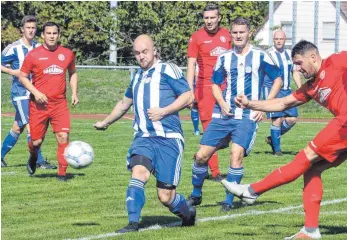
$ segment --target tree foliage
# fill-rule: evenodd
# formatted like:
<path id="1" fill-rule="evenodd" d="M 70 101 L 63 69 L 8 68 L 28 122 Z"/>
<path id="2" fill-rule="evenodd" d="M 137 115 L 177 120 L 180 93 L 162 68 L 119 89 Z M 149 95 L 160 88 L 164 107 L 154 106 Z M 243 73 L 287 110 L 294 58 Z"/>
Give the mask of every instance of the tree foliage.
<path id="1" fill-rule="evenodd" d="M 1 6 L 2 14 L 1 18 L 2 22 L 2 48 L 20 37 L 19 29 L 21 20 L 24 15 L 36 15 L 39 21 L 39 27 L 46 21 L 54 21 L 60 24 L 62 32 L 61 43 L 75 52 L 79 64 L 110 64 L 108 60 L 110 44 L 116 44 L 119 65 L 127 65 L 136 63 L 132 51 L 132 42 L 139 34 L 149 34 L 154 39 L 163 59 L 173 61 L 180 65 L 186 65 L 186 51 L 188 40 L 191 34 L 203 25 L 202 16 L 202 11 L 207 2 L 185 1 L 171 1 L 167 2 L 159 1 L 130 1 L 118 2 L 118 7 L 110 9 L 110 2 L 98 1 L 75 1 L 39 2 L 33 1 L 16 2 L 4 1 Z M 229 28 L 230 21 L 237 16 L 243 16 L 249 18 L 254 30 L 264 23 L 264 16 L 267 10 L 267 2 L 249 2 L 239 1 L 237 2 L 219 2 L 222 16 L 222 26 Z"/>

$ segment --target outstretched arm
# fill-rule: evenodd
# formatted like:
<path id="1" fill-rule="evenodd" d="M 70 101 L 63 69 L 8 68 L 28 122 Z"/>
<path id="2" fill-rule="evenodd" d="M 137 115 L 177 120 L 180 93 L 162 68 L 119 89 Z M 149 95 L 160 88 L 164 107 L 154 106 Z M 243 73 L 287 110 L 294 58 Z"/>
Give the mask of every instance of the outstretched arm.
<path id="1" fill-rule="evenodd" d="M 97 122 L 93 125 L 96 130 L 105 130 L 109 127 L 108 126 L 120 119 L 128 110 L 132 105 L 134 100 L 125 96 L 124 96 L 122 100 L 117 103 L 113 110 L 103 121 L 99 121 Z"/>
<path id="2" fill-rule="evenodd" d="M 248 108 L 254 110 L 262 111 L 267 112 L 277 112 L 282 111 L 305 103 L 298 100 L 292 94 L 283 98 L 277 98 L 269 100 L 248 100 L 247 96 L 243 95 L 238 95 L 240 96 L 235 97 L 235 102 L 238 107 L 244 108 Z"/>

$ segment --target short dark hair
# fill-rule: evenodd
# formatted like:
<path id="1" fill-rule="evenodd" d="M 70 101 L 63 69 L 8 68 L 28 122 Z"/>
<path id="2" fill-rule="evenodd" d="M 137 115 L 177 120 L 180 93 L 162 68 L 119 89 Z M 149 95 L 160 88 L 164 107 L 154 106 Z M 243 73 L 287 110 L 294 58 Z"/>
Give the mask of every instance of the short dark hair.
<path id="1" fill-rule="evenodd" d="M 45 31 L 45 28 L 48 27 L 56 26 L 59 34 L 60 32 L 60 27 L 57 23 L 53 22 L 47 22 L 43 25 L 42 29 L 42 33 L 46 32 Z"/>
<path id="2" fill-rule="evenodd" d="M 247 18 L 241 17 L 237 17 L 231 22 L 231 26 L 236 25 L 246 25 L 249 30 L 251 29 L 251 25 L 250 22 Z"/>
<path id="3" fill-rule="evenodd" d="M 301 40 L 293 47 L 292 52 L 291 54 L 292 58 L 296 55 L 305 55 L 308 51 L 313 50 L 314 50 L 318 53 L 319 53 L 318 48 L 312 43 L 308 41 L 304 40 Z"/>
<path id="4" fill-rule="evenodd" d="M 208 11 L 218 10 L 217 11 L 218 15 L 220 15 L 220 9 L 219 5 L 218 5 L 214 3 L 208 3 L 205 7 L 203 11 L 203 12 Z"/>
<path id="5" fill-rule="evenodd" d="M 24 26 L 25 23 L 34 22 L 36 23 L 37 21 L 36 17 L 32 15 L 26 15 L 26 17 L 25 15 L 21 21 L 21 27 L 25 27 Z"/>

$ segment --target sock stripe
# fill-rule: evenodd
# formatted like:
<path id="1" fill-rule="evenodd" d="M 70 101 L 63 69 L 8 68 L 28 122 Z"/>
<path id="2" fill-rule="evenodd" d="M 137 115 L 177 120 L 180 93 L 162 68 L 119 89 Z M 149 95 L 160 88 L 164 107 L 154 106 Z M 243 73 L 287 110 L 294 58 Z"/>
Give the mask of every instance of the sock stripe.
<path id="1" fill-rule="evenodd" d="M 131 179 L 129 185 L 130 186 L 137 187 L 143 189 L 144 187 L 144 182 L 141 181 L 137 179 Z"/>
<path id="2" fill-rule="evenodd" d="M 16 139 L 18 139 L 19 136 L 20 135 L 12 131 L 12 128 L 9 132 L 10 135 Z"/>
<path id="3" fill-rule="evenodd" d="M 244 168 L 240 169 L 230 168 L 228 170 L 228 174 L 237 175 L 243 175 L 244 173 Z"/>
<path id="4" fill-rule="evenodd" d="M 180 195 L 178 194 L 176 194 L 174 199 L 172 203 L 170 204 L 171 206 L 169 207 L 174 208 L 179 204 L 180 200 Z"/>
<path id="5" fill-rule="evenodd" d="M 270 129 L 273 130 L 281 130 L 281 128 L 279 126 L 271 125 Z"/>

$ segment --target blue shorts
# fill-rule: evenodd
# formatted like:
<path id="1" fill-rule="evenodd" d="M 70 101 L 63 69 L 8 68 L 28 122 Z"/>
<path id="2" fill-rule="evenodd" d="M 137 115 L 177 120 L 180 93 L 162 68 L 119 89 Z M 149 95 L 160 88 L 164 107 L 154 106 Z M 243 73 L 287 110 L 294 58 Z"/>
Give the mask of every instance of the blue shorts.
<path id="1" fill-rule="evenodd" d="M 268 119 L 272 118 L 287 117 L 297 117 L 298 115 L 298 111 L 297 107 L 292 107 L 294 108 L 291 108 L 281 112 L 267 112 L 266 115 Z M 281 89 L 279 93 L 277 94 L 276 98 L 282 98 L 288 96 L 293 93 L 292 92 L 291 89 L 285 90 Z M 263 98 L 266 99 L 271 89 L 270 87 L 264 87 L 262 88 L 263 92 Z"/>
<path id="2" fill-rule="evenodd" d="M 225 119 L 219 118 L 212 118 L 212 119 L 202 137 L 200 144 L 210 146 L 217 147 L 217 149 L 222 149 L 228 147 L 230 141 L 239 145 L 245 149 L 245 157 L 249 154 L 255 141 L 258 124 L 253 121 L 249 119 L 237 119 L 229 118 Z"/>
<path id="3" fill-rule="evenodd" d="M 129 170 L 131 170 L 129 166 L 130 158 L 134 155 L 141 155 L 146 157 L 150 159 L 152 164 L 153 170 L 153 174 L 155 175 L 156 179 L 164 183 L 173 185 L 178 186 L 180 179 L 182 162 L 183 154 L 184 144 L 182 140 L 173 138 L 153 137 L 139 137 L 134 139 L 134 141 L 129 149 L 127 159 L 127 166 Z"/>
<path id="4" fill-rule="evenodd" d="M 29 99 L 22 99 L 18 100 L 12 100 L 12 105 L 13 103 L 16 112 L 15 115 L 15 121 L 19 124 L 17 125 L 21 128 L 29 123 Z"/>

